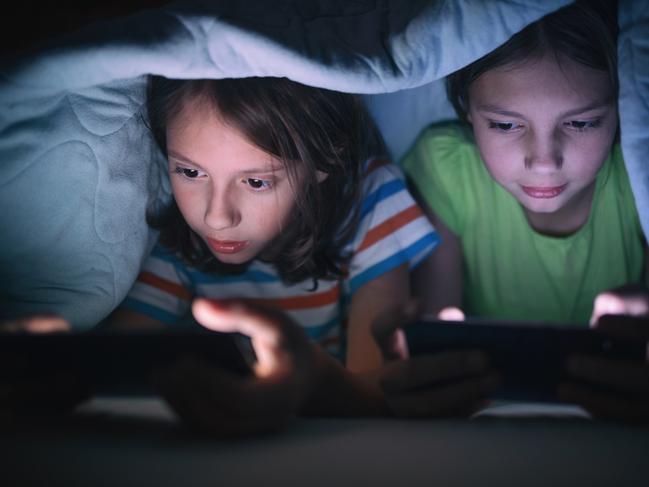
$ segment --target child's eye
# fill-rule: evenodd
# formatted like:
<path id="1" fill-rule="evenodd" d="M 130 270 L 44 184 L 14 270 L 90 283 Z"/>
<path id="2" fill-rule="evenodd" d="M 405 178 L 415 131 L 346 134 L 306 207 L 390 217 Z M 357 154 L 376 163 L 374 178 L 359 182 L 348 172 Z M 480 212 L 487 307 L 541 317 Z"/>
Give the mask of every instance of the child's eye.
<path id="1" fill-rule="evenodd" d="M 489 128 L 504 132 L 511 132 L 522 127 L 522 125 L 511 122 L 505 122 L 489 121 Z"/>
<path id="2" fill-rule="evenodd" d="M 195 179 L 206 176 L 206 174 L 196 169 L 178 166 L 174 168 L 174 173 L 179 174 L 188 179 Z"/>
<path id="3" fill-rule="evenodd" d="M 270 180 L 266 180 L 254 178 L 248 178 L 243 181 L 255 191 L 262 191 L 270 189 L 272 187 L 272 183 Z"/>
<path id="4" fill-rule="evenodd" d="M 570 129 L 575 130 L 581 132 L 591 128 L 595 128 L 599 126 L 602 120 L 598 119 L 596 120 L 584 121 L 576 120 L 565 122 L 564 126 Z"/>

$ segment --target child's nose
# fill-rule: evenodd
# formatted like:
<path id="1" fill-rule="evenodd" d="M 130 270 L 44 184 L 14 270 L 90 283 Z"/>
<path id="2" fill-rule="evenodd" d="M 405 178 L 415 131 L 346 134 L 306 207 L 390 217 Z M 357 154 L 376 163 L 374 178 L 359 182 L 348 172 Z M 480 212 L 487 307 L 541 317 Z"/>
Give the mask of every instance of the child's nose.
<path id="1" fill-rule="evenodd" d="M 527 152 L 525 158 L 525 167 L 540 173 L 550 173 L 559 170 L 563 165 L 563 154 L 561 148 L 561 142 L 560 137 L 554 134 L 536 135 L 532 137 L 529 142 Z"/>
<path id="2" fill-rule="evenodd" d="M 241 216 L 235 195 L 226 189 L 219 190 L 213 189 L 211 196 L 206 209 L 204 220 L 209 227 L 215 230 L 221 230 L 235 227 L 241 222 Z"/>

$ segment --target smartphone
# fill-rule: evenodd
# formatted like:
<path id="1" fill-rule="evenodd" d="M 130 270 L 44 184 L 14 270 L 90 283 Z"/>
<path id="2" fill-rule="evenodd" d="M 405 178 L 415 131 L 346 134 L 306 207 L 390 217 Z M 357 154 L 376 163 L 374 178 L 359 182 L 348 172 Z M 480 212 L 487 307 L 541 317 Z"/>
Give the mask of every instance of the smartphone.
<path id="1" fill-rule="evenodd" d="M 195 357 L 205 360 L 215 366 L 243 376 L 251 373 L 251 364 L 254 360 L 252 349 L 248 343 L 249 339 L 242 335 L 199 330 L 183 332 L 151 332 L 95 331 L 36 335 L 30 334 L 12 334 L 0 335 L 0 357 L 19 357 L 20 367 L 0 369 L 0 376 L 4 382 L 39 380 L 56 373 L 70 373 L 82 380 L 95 395 L 149 395 L 156 394 L 150 378 L 155 370 L 169 365 L 182 357 Z"/>
<path id="2" fill-rule="evenodd" d="M 449 350 L 480 349 L 488 355 L 491 366 L 503 376 L 502 386 L 491 396 L 495 399 L 518 400 L 540 402 L 557 402 L 556 390 L 559 383 L 568 377 L 565 371 L 565 361 L 570 354 L 585 354 L 616 359 L 646 361 L 646 344 L 612 337 L 599 331 L 573 325 L 553 325 L 541 323 L 482 321 L 447 321 L 428 319 L 407 325 L 404 329 L 410 356 L 435 353 Z"/>

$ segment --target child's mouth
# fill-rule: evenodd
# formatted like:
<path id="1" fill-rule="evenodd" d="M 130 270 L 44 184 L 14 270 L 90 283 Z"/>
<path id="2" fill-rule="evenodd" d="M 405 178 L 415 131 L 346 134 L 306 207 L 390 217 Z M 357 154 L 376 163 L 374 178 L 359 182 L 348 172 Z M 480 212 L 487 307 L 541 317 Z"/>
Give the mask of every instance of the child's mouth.
<path id="1" fill-rule="evenodd" d="M 241 251 L 247 247 L 249 243 L 248 241 L 222 241 L 214 239 L 207 238 L 207 242 L 211 249 L 216 253 L 229 254 L 233 254 L 237 253 Z"/>
<path id="2" fill-rule="evenodd" d="M 547 199 L 556 197 L 564 191 L 568 184 L 568 182 L 560 186 L 548 187 L 543 187 L 521 186 L 521 187 L 526 194 L 532 198 Z"/>

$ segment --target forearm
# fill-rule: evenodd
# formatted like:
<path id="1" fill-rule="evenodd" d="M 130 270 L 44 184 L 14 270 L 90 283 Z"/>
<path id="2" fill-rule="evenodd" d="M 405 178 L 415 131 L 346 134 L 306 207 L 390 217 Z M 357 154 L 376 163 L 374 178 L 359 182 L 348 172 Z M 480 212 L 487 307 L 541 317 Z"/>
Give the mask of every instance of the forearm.
<path id="1" fill-rule="evenodd" d="M 325 352 L 319 348 L 319 358 L 321 365 L 317 380 L 299 413 L 304 416 L 388 416 L 389 412 L 378 379 L 379 375 L 378 371 L 362 373 L 352 373 Z"/>

